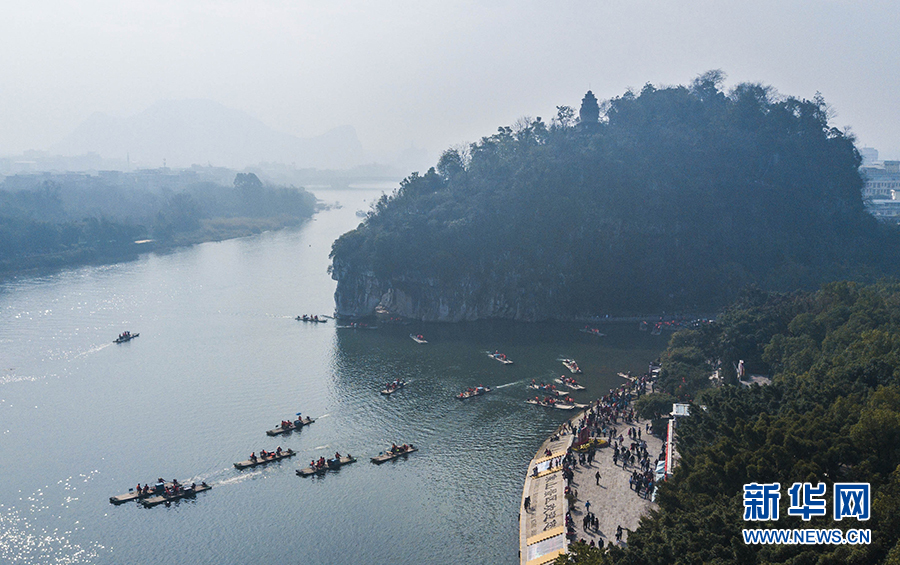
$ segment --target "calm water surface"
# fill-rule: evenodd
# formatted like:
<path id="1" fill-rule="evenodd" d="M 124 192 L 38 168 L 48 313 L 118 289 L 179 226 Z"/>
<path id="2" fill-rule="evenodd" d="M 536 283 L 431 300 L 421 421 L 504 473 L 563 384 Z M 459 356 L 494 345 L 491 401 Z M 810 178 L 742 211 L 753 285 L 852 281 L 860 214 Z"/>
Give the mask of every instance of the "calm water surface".
<path id="1" fill-rule="evenodd" d="M 111 266 L 83 268 L 45 277 L 24 278 L 0 284 L 0 563 L 178 564 L 183 563 L 517 563 L 518 509 L 526 464 L 544 439 L 568 414 L 525 404 L 531 379 L 548 380 L 563 373 L 560 357 L 574 357 L 584 367 L 587 391 L 574 396 L 585 401 L 619 384 L 618 370 L 642 371 L 665 345 L 665 336 L 651 336 L 631 324 L 603 326 L 604 339 L 578 332 L 578 324 L 477 323 L 450 325 L 418 324 L 360 331 L 298 322 L 292 318 L 300 313 L 332 313 L 334 283 L 326 272 L 331 241 L 358 223 L 355 211 L 366 207 L 381 191 L 354 190 L 317 193 L 322 200 L 344 205 L 321 213 L 300 229 L 202 245 Z M 212 484 L 214 489 L 168 507 L 112 506 L 107 498 L 159 477 Z M 294 470 L 336 450 L 361 457 L 358 463 L 318 478 L 298 478 Z M 296 457 L 253 470 L 236 471 L 231 464 L 258 450 L 280 447 L 300 452 Z M 367 460 L 393 442 L 414 442 L 421 450 L 406 459 L 375 467 Z M 269 438 L 264 432 L 299 411 L 319 419 L 314 424 L 287 437 Z M 491 395 L 462 401 L 453 395 L 478 383 L 497 388 Z M 384 383 L 400 376 L 411 384 L 388 398 L 378 394 Z M 141 333 L 133 342 L 114 346 L 110 341 L 125 329 Z M 496 348 L 516 362 L 508 367 L 486 357 Z M 430 343 L 419 346 L 408 337 L 422 332 Z"/>

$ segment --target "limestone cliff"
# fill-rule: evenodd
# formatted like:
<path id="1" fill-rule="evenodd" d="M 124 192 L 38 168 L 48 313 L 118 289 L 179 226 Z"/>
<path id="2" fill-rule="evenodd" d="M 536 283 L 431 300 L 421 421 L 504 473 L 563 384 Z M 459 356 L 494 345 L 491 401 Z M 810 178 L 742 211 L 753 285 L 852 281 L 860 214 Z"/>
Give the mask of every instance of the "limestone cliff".
<path id="1" fill-rule="evenodd" d="M 396 276 L 383 280 L 370 271 L 361 272 L 342 262 L 336 260 L 331 275 L 338 282 L 335 294 L 336 313 L 340 317 L 361 318 L 373 315 L 378 311 L 389 315 L 425 321 L 451 322 L 493 318 L 533 321 L 557 318 L 560 311 L 555 307 L 554 293 L 546 289 L 524 289 L 516 284 L 518 276 L 508 275 L 500 279 L 489 277 L 481 282 L 467 276 L 458 282 L 448 283 L 432 278 Z"/>

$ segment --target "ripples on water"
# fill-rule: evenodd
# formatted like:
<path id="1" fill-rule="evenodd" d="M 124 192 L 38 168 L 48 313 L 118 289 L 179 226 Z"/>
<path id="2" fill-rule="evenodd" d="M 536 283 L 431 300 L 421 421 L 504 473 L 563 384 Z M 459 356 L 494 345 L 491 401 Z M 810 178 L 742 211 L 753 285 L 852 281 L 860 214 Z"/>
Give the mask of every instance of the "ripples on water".
<path id="1" fill-rule="evenodd" d="M 666 340 L 625 327 L 605 329 L 602 341 L 565 324 L 481 324 L 389 326 L 376 330 L 340 330 L 328 324 L 306 324 L 292 319 L 299 314 L 330 314 L 334 284 L 325 271 L 332 240 L 359 222 L 354 214 L 373 193 L 344 191 L 328 196 L 351 204 L 322 213 L 301 229 L 203 245 L 118 265 L 89 267 L 38 279 L 23 279 L 0 285 L 0 432 L 4 477 L 0 487 L 0 563 L 294 563 L 517 563 L 518 503 L 526 464 L 542 441 L 569 413 L 525 405 L 530 379 L 548 380 L 565 372 L 558 358 L 573 357 L 583 366 L 590 394 L 574 395 L 584 400 L 618 384 L 617 370 L 642 370 Z M 159 477 L 209 483 L 214 489 L 166 507 L 146 509 L 134 503 L 113 507 L 107 498 Z M 300 478 L 293 471 L 334 450 L 358 456 L 358 462 L 320 477 Z M 231 464 L 258 450 L 280 447 L 297 450 L 297 457 L 239 472 Z M 300 410 L 318 421 L 285 437 L 269 438 L 263 433 Z M 416 443 L 420 452 L 377 467 L 366 460 L 395 443 Z M 454 395 L 480 383 L 496 389 L 488 395 L 461 401 Z M 384 384 L 399 377 L 410 384 L 388 398 L 379 394 Z M 130 342 L 115 346 L 110 341 L 124 329 L 142 334 Z M 506 367 L 485 355 L 498 348 L 516 362 Z M 424 333 L 430 343 L 421 346 L 408 339 L 408 333 Z"/>
<path id="2" fill-rule="evenodd" d="M 74 535 L 85 530 L 78 519 L 72 519 L 78 513 L 80 486 L 93 478 L 96 472 L 67 478 L 52 485 L 47 485 L 26 496 L 20 491 L 16 505 L 10 506 L 0 503 L 0 562 L 7 564 L 68 564 L 93 563 L 105 549 L 103 545 L 93 542 L 81 545 L 72 541 Z"/>

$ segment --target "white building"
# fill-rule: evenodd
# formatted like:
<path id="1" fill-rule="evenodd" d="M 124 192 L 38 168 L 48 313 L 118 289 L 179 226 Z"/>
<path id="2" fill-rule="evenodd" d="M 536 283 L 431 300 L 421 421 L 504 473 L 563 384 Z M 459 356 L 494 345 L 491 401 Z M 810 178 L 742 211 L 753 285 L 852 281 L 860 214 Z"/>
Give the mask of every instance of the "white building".
<path id="1" fill-rule="evenodd" d="M 863 167 L 861 171 L 865 179 L 865 184 L 862 191 L 862 197 L 869 212 L 874 216 L 880 219 L 900 219 L 900 161 L 885 161 L 882 167 Z"/>

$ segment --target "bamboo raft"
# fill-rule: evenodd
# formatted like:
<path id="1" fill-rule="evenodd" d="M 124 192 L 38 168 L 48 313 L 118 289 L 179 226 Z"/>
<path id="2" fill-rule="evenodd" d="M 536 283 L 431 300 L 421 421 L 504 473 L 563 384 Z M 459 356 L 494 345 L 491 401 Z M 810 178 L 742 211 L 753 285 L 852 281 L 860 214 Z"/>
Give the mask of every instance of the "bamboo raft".
<path id="1" fill-rule="evenodd" d="M 558 378 L 553 381 L 565 386 L 571 390 L 583 390 L 586 388 L 573 380 L 568 381 L 562 378 Z"/>
<path id="2" fill-rule="evenodd" d="M 391 386 L 389 386 L 381 391 L 381 395 L 390 395 L 399 390 L 405 387 L 406 383 L 405 381 L 400 381 L 395 386 L 394 383 L 390 383 Z"/>
<path id="3" fill-rule="evenodd" d="M 461 400 L 478 396 L 483 395 L 491 391 L 490 387 L 478 386 L 471 390 L 467 390 L 461 393 L 459 393 L 456 397 Z"/>
<path id="4" fill-rule="evenodd" d="M 541 406 L 554 408 L 562 410 L 573 410 L 577 407 L 585 407 L 588 405 L 576 404 L 571 404 L 559 402 L 550 403 L 542 401 L 538 401 L 533 399 L 529 399 L 524 402 L 531 404 Z"/>
<path id="5" fill-rule="evenodd" d="M 544 387 L 534 384 L 530 384 L 532 385 L 528 385 L 528 388 L 540 391 L 546 394 L 552 394 L 560 396 L 568 393 L 555 388 L 551 388 L 550 389 L 551 385 L 545 385 Z"/>
<path id="6" fill-rule="evenodd" d="M 330 470 L 339 470 L 342 466 L 358 461 L 355 457 L 349 455 L 343 456 L 339 459 L 334 458 L 326 460 L 325 466 L 320 468 L 308 467 L 296 470 L 296 475 L 305 477 L 317 474 L 321 475 Z"/>
<path id="7" fill-rule="evenodd" d="M 276 461 L 294 456 L 297 453 L 291 449 L 283 451 L 280 454 L 272 453 L 271 455 L 264 457 L 258 457 L 254 460 L 250 459 L 243 461 L 234 463 L 234 467 L 238 469 L 243 469 L 266 464 Z"/>
<path id="8" fill-rule="evenodd" d="M 507 358 L 504 354 L 496 353 L 488 353 L 487 355 L 491 358 L 506 365 L 509 365 L 513 364 L 513 361 Z"/>
<path id="9" fill-rule="evenodd" d="M 371 458 L 372 463 L 381 464 L 390 461 L 417 451 L 417 448 L 409 444 L 408 449 L 399 451 L 395 453 L 391 453 L 390 451 L 381 453 L 377 456 Z"/>
<path id="10" fill-rule="evenodd" d="M 117 505 L 139 499 L 151 497 L 157 494 L 155 484 L 154 486 L 154 490 L 145 495 L 141 492 L 130 488 L 128 493 L 110 497 L 109 499 L 110 503 Z M 174 485 L 170 482 L 161 486 L 158 490 L 164 490 L 164 487 L 172 488 Z"/>
<path id="11" fill-rule="evenodd" d="M 274 429 L 266 431 L 266 434 L 270 436 L 275 436 L 293 431 L 301 429 L 304 426 L 316 421 L 308 416 L 299 420 L 296 420 L 291 423 L 290 427 L 284 427 L 280 426 Z"/>
<path id="12" fill-rule="evenodd" d="M 134 334 L 129 334 L 125 336 L 118 337 L 117 339 L 112 342 L 114 343 L 124 343 L 129 341 L 139 336 L 139 332 Z"/>
<path id="13" fill-rule="evenodd" d="M 199 492 L 210 490 L 212 487 L 208 485 L 198 485 L 193 488 L 189 486 L 185 488 L 177 493 L 167 495 L 163 494 L 141 499 L 140 503 L 148 508 L 184 498 L 193 497 Z"/>

